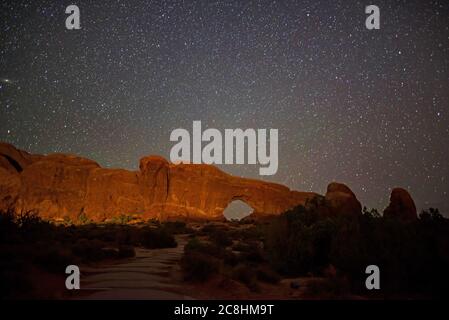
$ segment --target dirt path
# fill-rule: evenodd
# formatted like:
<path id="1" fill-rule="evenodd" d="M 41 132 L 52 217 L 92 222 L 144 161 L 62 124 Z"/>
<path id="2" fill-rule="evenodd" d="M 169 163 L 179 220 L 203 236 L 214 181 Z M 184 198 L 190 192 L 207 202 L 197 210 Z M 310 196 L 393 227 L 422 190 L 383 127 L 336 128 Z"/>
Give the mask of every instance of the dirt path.
<path id="1" fill-rule="evenodd" d="M 192 299 L 182 293 L 182 282 L 180 277 L 179 262 L 183 254 L 184 246 L 187 242 L 186 236 L 175 236 L 178 243 L 177 248 L 155 249 L 148 249 L 136 248 L 136 257 L 125 262 L 91 268 L 85 268 L 81 269 L 82 274 L 81 281 L 81 293 L 84 299 Z"/>

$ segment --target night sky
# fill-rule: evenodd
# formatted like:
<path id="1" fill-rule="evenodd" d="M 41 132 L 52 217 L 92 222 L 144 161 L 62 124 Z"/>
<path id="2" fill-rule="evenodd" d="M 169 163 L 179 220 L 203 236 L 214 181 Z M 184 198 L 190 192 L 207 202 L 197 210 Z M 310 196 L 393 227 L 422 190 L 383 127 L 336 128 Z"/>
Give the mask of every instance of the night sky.
<path id="1" fill-rule="evenodd" d="M 276 175 L 259 177 L 259 165 L 222 165 L 222 169 L 233 174 L 279 182 L 295 189 L 323 193 L 328 183 L 334 180 L 347 183 L 364 205 L 384 210 L 392 187 L 401 186 L 410 191 L 419 208 L 437 207 L 447 215 L 449 211 L 449 1 L 370 1 L 117 1 L 61 1 L 2 1 L 0 5 L 0 139 L 33 153 L 61 152 L 78 154 L 97 161 L 103 166 L 137 169 L 139 157 L 156 153 L 167 158 L 174 143 L 169 141 L 171 130 L 178 128 L 192 129 L 192 121 L 201 119 L 203 128 L 279 128 L 279 168 Z M 381 13 L 381 30 L 366 30 L 365 25 L 365 5 L 378 5 Z M 71 4 L 79 5 L 81 13 L 81 30 L 67 30 L 65 8 Z"/>

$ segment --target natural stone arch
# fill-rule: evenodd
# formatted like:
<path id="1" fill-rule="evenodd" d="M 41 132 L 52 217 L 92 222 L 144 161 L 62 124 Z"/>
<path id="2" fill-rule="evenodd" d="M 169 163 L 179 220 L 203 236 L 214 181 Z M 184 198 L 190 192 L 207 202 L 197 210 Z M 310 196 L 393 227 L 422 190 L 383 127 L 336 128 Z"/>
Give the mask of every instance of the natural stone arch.
<path id="1" fill-rule="evenodd" d="M 228 220 L 240 220 L 246 217 L 251 215 L 254 211 L 254 208 L 243 198 L 239 197 L 235 197 L 230 201 L 229 202 L 223 211 L 223 216 Z"/>

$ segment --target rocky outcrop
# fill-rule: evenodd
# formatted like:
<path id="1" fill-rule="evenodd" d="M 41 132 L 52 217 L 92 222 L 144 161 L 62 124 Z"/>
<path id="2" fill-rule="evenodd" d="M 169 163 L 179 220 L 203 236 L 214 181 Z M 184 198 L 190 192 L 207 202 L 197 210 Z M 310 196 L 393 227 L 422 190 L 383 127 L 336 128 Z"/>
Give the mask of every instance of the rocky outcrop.
<path id="1" fill-rule="evenodd" d="M 55 154 L 44 156 L 35 156 L 16 149 L 9 144 L 0 144 L 0 198 L 2 209 L 13 206 L 16 211 L 35 211 L 45 218 L 65 218 L 78 219 L 83 215 L 95 221 L 101 221 L 122 215 L 138 215 L 145 219 L 154 218 L 163 220 L 173 218 L 200 219 L 222 219 L 224 210 L 232 200 L 242 200 L 252 207 L 254 215 L 277 214 L 304 203 L 317 195 L 314 193 L 293 191 L 282 185 L 232 176 L 211 165 L 195 164 L 172 164 L 163 158 L 156 156 L 143 157 L 140 161 L 139 171 L 130 171 L 119 169 L 103 169 L 94 161 L 73 155 Z"/>
<path id="2" fill-rule="evenodd" d="M 40 158 L 40 156 L 34 156 L 17 149 L 10 144 L 4 143 L 0 143 L 0 210 L 5 210 L 15 205 L 18 199 L 21 187 L 21 182 L 20 173 L 29 165 Z"/>
<path id="3" fill-rule="evenodd" d="M 417 214 L 417 210 L 414 202 L 411 196 L 407 190 L 400 188 L 394 188 L 391 193 L 389 206 L 384 210 L 384 217 L 391 218 L 396 218 L 403 221 L 412 221 L 418 218 Z"/>
<path id="4" fill-rule="evenodd" d="M 169 176 L 167 194 L 164 212 L 185 216 L 191 215 L 214 218 L 221 218 L 224 210 L 232 200 L 242 200 L 254 209 L 253 215 L 279 214 L 297 205 L 305 203 L 307 199 L 314 197 L 314 193 L 290 191 L 287 187 L 277 184 L 231 176 L 213 166 L 198 164 L 169 165 Z"/>
<path id="5" fill-rule="evenodd" d="M 150 156 L 141 159 L 138 172 L 119 169 L 105 169 L 92 160 L 72 155 L 61 154 L 41 155 L 33 155 L 17 149 L 10 144 L 0 143 L 0 210 L 11 208 L 17 211 L 34 211 L 46 218 L 69 218 L 75 221 L 83 216 L 98 222 L 123 215 L 130 216 L 138 216 L 144 219 L 154 218 L 162 220 L 171 219 L 223 219 L 223 211 L 234 199 L 243 201 L 253 208 L 252 217 L 260 217 L 265 215 L 278 214 L 299 205 L 307 207 L 313 206 L 318 214 L 355 216 L 361 214 L 361 204 L 347 185 L 335 182 L 329 184 L 325 197 L 315 193 L 294 191 L 282 185 L 263 181 L 232 176 L 211 165 L 199 164 L 172 164 L 162 157 Z M 386 217 L 393 216 L 405 220 L 417 219 L 416 208 L 413 200 L 406 190 L 397 188 L 392 191 L 389 207 L 383 212 Z"/>
<path id="6" fill-rule="evenodd" d="M 6 143 L 0 143 L 0 167 L 6 169 L 11 172 L 20 172 L 29 165 L 38 160 L 44 156 L 38 155 L 32 155 L 24 151 L 16 149 L 13 145 Z"/>
<path id="7" fill-rule="evenodd" d="M 362 207 L 355 195 L 350 188 L 343 184 L 335 182 L 333 182 L 328 185 L 327 190 L 325 197 L 326 202 L 330 209 L 330 214 L 341 215 L 346 215 L 351 216 L 360 215 L 362 211 Z"/>

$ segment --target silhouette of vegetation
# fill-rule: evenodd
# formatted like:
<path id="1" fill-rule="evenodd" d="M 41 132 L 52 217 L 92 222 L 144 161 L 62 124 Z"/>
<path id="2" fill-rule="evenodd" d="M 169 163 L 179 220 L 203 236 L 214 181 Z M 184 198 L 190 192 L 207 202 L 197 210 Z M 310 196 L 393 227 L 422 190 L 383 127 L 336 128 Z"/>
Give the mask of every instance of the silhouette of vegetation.
<path id="1" fill-rule="evenodd" d="M 363 214 L 359 216 L 333 216 L 320 209 L 327 204 L 322 198 L 305 206 L 299 206 L 278 216 L 246 223 L 238 222 L 212 222 L 194 226 L 200 230 L 196 232 L 184 222 L 161 222 L 153 220 L 136 225 L 120 224 L 131 221 L 125 216 L 111 223 L 101 225 L 91 224 L 80 215 L 77 219 L 85 222 L 73 224 L 68 216 L 60 225 L 44 221 L 32 213 L 14 214 L 10 211 L 0 213 L 0 268 L 1 298 L 32 297 L 34 283 L 31 275 L 37 271 L 49 273 L 64 274 L 65 267 L 70 264 L 89 264 L 110 259 L 122 259 L 135 256 L 134 247 L 159 248 L 175 247 L 177 244 L 172 234 L 191 233 L 191 239 L 185 247 L 181 263 L 182 270 L 185 281 L 204 282 L 216 278 L 239 282 L 254 292 L 259 292 L 287 277 L 303 277 L 308 281 L 299 280 L 300 286 L 305 285 L 307 296 L 321 298 L 339 298 L 357 295 L 380 298 L 411 297 L 446 297 L 449 286 L 449 220 L 434 208 L 421 212 L 418 219 L 406 222 L 392 218 L 384 218 L 374 209 L 363 208 Z M 381 273 L 381 290 L 368 291 L 365 287 L 366 267 L 372 264 L 379 266 Z"/>
<path id="2" fill-rule="evenodd" d="M 246 285 L 250 290 L 254 292 L 258 292 L 260 289 L 259 285 L 257 281 L 257 274 L 254 269 L 250 266 L 246 264 L 240 264 L 233 268 L 232 273 L 231 275 L 232 279 L 236 280 Z"/>
<path id="3" fill-rule="evenodd" d="M 158 225 L 160 225 L 169 233 L 173 235 L 180 234 L 187 234 L 195 232 L 189 227 L 188 227 L 186 223 L 182 221 L 168 221 L 161 224 Z"/>
<path id="4" fill-rule="evenodd" d="M 97 225 L 88 223 L 88 219 L 81 213 L 77 220 L 82 220 L 84 224 L 73 225 L 68 217 L 64 219 L 64 224 L 56 224 L 45 221 L 35 214 L 31 212 L 16 214 L 10 210 L 5 212 L 0 212 L 0 282 L 2 286 L 0 293 L 0 298 L 32 297 L 33 283 L 32 274 L 41 273 L 64 275 L 65 269 L 69 264 L 89 264 L 110 259 L 116 259 L 129 258 L 135 256 L 134 246 L 150 248 L 161 248 L 176 247 L 177 243 L 169 230 L 179 231 L 183 228 L 179 225 L 171 225 L 167 228 L 163 225 L 156 226 L 146 224 L 139 226 L 116 224 Z"/>
<path id="5" fill-rule="evenodd" d="M 232 245 L 233 242 L 231 238 L 229 237 L 229 233 L 226 231 L 219 229 L 209 235 L 210 240 L 219 246 L 224 247 L 226 247 Z"/>
<path id="6" fill-rule="evenodd" d="M 181 262 L 181 266 L 183 270 L 184 279 L 186 280 L 195 282 L 208 280 L 212 276 L 218 274 L 220 267 L 220 258 L 223 251 L 214 244 L 202 242 L 196 238 L 192 238 L 187 244 L 184 249 L 184 254 Z"/>
<path id="7" fill-rule="evenodd" d="M 256 271 L 257 279 L 263 282 L 274 284 L 277 284 L 281 279 L 280 275 L 278 273 L 268 266 L 264 265 L 258 267 Z"/>
<path id="8" fill-rule="evenodd" d="M 280 281 L 280 276 L 271 268 L 266 259 L 261 246 L 261 242 L 256 239 L 248 239 L 248 241 L 241 241 L 238 232 L 229 231 L 228 226 L 208 224 L 200 231 L 196 237 L 192 238 L 184 248 L 184 253 L 181 265 L 185 280 L 192 281 L 206 281 L 214 276 L 237 281 L 245 285 L 253 292 L 258 292 L 260 288 L 258 281 L 274 284 Z"/>
<path id="9" fill-rule="evenodd" d="M 144 247 L 149 249 L 162 248 L 172 248 L 177 246 L 176 240 L 174 239 L 173 235 L 163 228 L 153 229 L 149 228 L 145 228 L 141 235 L 141 239 L 140 244 Z"/>
<path id="10" fill-rule="evenodd" d="M 449 287 L 449 220 L 445 218 L 435 209 L 422 212 L 416 221 L 402 222 L 396 219 L 383 218 L 374 210 L 364 209 L 364 214 L 357 217 L 333 216 L 323 216 L 314 208 L 308 209 L 300 206 L 277 217 L 265 229 L 265 251 L 272 266 L 284 275 L 295 276 L 302 276 L 310 274 L 323 275 L 326 268 L 332 265 L 337 271 L 337 276 L 341 279 L 346 278 L 349 282 L 350 290 L 355 293 L 368 294 L 365 285 L 365 268 L 372 264 L 379 266 L 382 276 L 382 294 L 389 296 L 399 295 L 436 296 L 446 295 Z"/>

